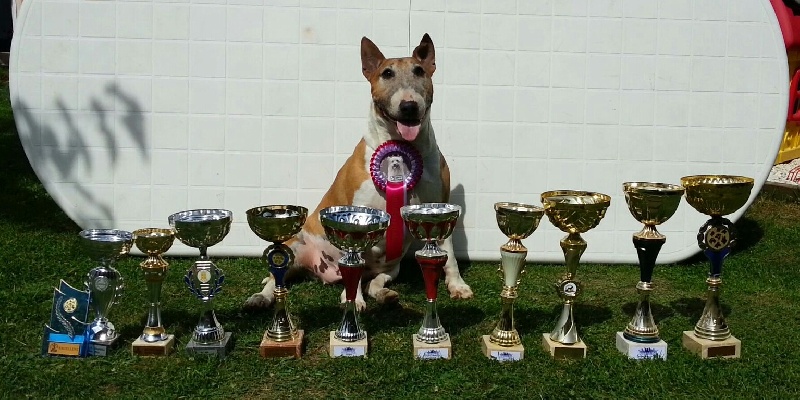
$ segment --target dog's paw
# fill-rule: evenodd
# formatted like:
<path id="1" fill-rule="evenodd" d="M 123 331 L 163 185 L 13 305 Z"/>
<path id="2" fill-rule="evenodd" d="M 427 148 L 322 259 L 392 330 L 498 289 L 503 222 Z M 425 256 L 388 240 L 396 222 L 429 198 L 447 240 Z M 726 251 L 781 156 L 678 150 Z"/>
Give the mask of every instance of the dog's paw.
<path id="1" fill-rule="evenodd" d="M 380 304 L 394 304 L 398 302 L 399 296 L 397 292 L 393 290 L 386 288 L 382 288 L 376 293 L 375 297 L 376 301 Z"/>
<path id="2" fill-rule="evenodd" d="M 360 312 L 366 309 L 366 303 L 361 293 L 358 293 L 355 300 L 355 306 L 356 310 Z M 346 299 L 346 291 L 343 290 L 340 296 L 340 300 L 341 304 L 345 304 L 347 300 Z"/>
<path id="3" fill-rule="evenodd" d="M 246 309 L 254 309 L 267 308 L 273 303 L 273 299 L 265 296 L 260 292 L 252 295 L 245 301 L 243 307 Z"/>
<path id="4" fill-rule="evenodd" d="M 473 293 L 471 289 L 464 281 L 459 279 L 460 280 L 453 280 L 448 283 L 447 286 L 450 293 L 450 297 L 454 299 L 467 299 L 473 297 Z"/>

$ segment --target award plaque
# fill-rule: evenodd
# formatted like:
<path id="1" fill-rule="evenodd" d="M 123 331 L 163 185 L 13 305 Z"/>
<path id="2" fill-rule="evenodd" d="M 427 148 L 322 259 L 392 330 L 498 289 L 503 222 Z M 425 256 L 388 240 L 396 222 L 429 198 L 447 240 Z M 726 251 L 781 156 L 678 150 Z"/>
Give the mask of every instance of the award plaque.
<path id="1" fill-rule="evenodd" d="M 88 323 L 90 292 L 77 290 L 61 279 L 58 288 L 54 288 L 53 304 L 49 323 L 44 326 L 41 352 L 43 356 L 84 357 L 88 355 L 89 343 L 85 334 L 85 329 Z"/>

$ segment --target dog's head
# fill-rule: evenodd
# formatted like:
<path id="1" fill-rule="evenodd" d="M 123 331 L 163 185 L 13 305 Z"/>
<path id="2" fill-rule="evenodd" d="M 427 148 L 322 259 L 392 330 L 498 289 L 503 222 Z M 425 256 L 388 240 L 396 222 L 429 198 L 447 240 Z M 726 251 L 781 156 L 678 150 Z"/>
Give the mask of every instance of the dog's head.
<path id="1" fill-rule="evenodd" d="M 411 141 L 415 140 L 420 131 L 420 126 L 428 120 L 433 97 L 432 76 L 436 68 L 434 45 L 429 35 L 425 34 L 420 43 L 414 50 L 411 57 L 387 59 L 373 42 L 366 37 L 362 38 L 361 47 L 362 72 L 371 85 L 372 98 L 376 113 L 388 122 L 392 134 L 396 133 L 405 140 Z"/>

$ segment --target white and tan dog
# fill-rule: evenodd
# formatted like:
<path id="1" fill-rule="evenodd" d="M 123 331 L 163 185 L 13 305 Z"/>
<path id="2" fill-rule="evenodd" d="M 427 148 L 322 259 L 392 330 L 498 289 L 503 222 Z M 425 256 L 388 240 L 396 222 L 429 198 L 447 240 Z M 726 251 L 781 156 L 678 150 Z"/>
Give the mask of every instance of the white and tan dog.
<path id="1" fill-rule="evenodd" d="M 449 169 L 437 145 L 430 119 L 430 109 L 433 99 L 432 76 L 436 68 L 434 44 L 426 33 L 410 57 L 387 59 L 373 42 L 364 36 L 361 42 L 362 73 L 371 85 L 372 99 L 367 132 L 339 171 L 333 183 L 314 212 L 310 214 L 297 238 L 288 244 L 296 254 L 295 265 L 313 273 L 326 283 L 332 283 L 340 280 L 337 262 L 342 253 L 327 241 L 319 219 L 319 211 L 326 207 L 338 205 L 359 205 L 386 210 L 386 194 L 376 188 L 369 171 L 371 157 L 376 148 L 388 140 L 399 140 L 409 142 L 418 150 L 423 160 L 423 173 L 421 179 L 408 194 L 408 203 L 413 204 L 432 202 L 448 202 L 450 191 Z M 397 301 L 398 294 L 385 286 L 399 274 L 400 258 L 385 260 L 385 240 L 364 253 L 366 264 L 363 279 L 369 280 L 366 292 L 380 303 Z M 450 255 L 444 268 L 445 282 L 452 298 L 471 298 L 473 293 L 461 278 L 450 238 L 440 245 Z M 251 296 L 246 303 L 246 307 L 267 307 L 273 302 L 274 281 L 271 276 L 264 279 L 265 286 L 262 291 Z M 360 284 L 355 304 L 359 310 L 366 307 Z M 403 244 L 403 254 L 409 248 L 412 238 L 407 234 Z"/>

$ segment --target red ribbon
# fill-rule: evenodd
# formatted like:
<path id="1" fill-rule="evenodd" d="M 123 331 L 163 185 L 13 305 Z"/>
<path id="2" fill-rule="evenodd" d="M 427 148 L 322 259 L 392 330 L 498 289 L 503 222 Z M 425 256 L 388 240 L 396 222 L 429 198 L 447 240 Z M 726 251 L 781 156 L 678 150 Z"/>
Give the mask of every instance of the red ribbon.
<path id="1" fill-rule="evenodd" d="M 399 209 L 406 204 L 406 184 L 403 180 L 394 182 L 390 181 L 386 183 L 386 211 L 391 217 L 389 226 L 386 233 L 386 262 L 394 260 L 402 256 L 405 228 L 401 214 Z"/>

